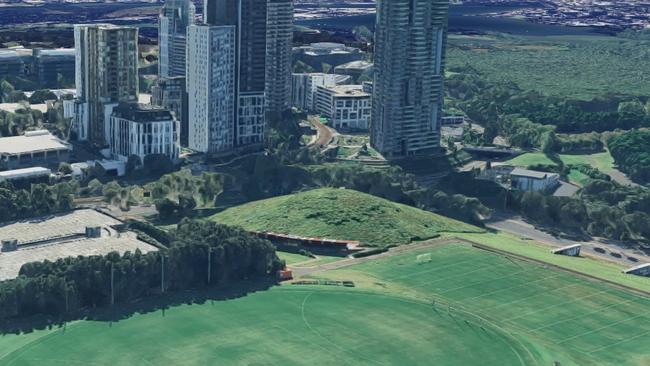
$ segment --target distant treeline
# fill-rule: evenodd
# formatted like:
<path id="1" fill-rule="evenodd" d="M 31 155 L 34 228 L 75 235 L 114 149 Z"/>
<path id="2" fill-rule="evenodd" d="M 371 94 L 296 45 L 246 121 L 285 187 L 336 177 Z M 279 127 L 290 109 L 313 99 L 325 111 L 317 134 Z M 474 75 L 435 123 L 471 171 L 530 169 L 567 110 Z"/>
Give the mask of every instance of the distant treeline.
<path id="1" fill-rule="evenodd" d="M 143 254 L 139 251 L 122 255 L 114 252 L 104 256 L 70 257 L 53 262 L 49 261 L 30 263 L 22 267 L 18 278 L 0 282 L 0 319 L 43 314 L 57 316 L 84 308 L 108 306 L 114 298 L 115 303 L 122 303 L 169 291 L 175 291 L 201 287 L 227 284 L 250 278 L 268 278 L 284 265 L 276 255 L 275 248 L 270 242 L 254 237 L 239 229 L 216 224 L 212 222 L 202 222 L 185 219 L 169 237 L 170 245 L 168 250 Z M 113 277 L 113 293 L 111 289 L 111 273 Z"/>
<path id="2" fill-rule="evenodd" d="M 464 111 L 472 120 L 485 126 L 484 142 L 489 143 L 498 135 L 505 137 L 512 145 L 524 148 L 543 148 L 550 136 L 554 143 L 556 152 L 584 152 L 585 148 L 596 149 L 603 147 L 591 139 L 579 141 L 555 138 L 550 135 L 557 133 L 570 134 L 584 134 L 646 127 L 650 127 L 650 101 L 646 98 L 634 98 L 615 95 L 605 95 L 589 101 L 573 100 L 545 95 L 537 91 L 523 90 L 513 83 L 496 83 L 488 81 L 473 69 L 465 67 L 452 70 L 458 72 L 446 80 L 446 91 L 451 100 L 448 107 Z"/>

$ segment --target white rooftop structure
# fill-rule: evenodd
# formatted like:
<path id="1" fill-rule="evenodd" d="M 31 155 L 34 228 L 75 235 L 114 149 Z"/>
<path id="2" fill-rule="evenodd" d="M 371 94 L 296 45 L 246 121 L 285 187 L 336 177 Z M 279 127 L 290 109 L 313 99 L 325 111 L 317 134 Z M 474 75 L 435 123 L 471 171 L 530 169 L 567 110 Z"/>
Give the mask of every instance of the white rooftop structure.
<path id="1" fill-rule="evenodd" d="M 46 168 L 40 167 L 30 167 L 32 168 L 17 169 L 0 172 L 0 182 L 7 180 L 23 179 L 41 176 L 48 176 L 51 174 L 51 170 Z"/>
<path id="2" fill-rule="evenodd" d="M 47 260 L 54 261 L 61 258 L 81 256 L 104 255 L 114 251 L 121 253 L 138 250 L 144 253 L 158 250 L 153 246 L 137 239 L 137 234 L 130 232 L 119 232 L 112 227 L 122 224 L 119 220 L 93 210 L 79 210 L 68 213 L 0 225 L 0 239 L 8 239 L 17 240 L 17 250 L 0 252 L 0 281 L 16 277 L 23 264 L 31 262 Z M 89 237 L 85 235 L 87 227 L 99 227 L 101 232 L 100 237 Z"/>
<path id="3" fill-rule="evenodd" d="M 512 176 L 523 177 L 535 179 L 546 179 L 553 176 L 559 176 L 558 174 L 554 173 L 543 172 L 530 170 L 516 167 L 518 168 L 513 169 L 511 173 L 509 174 Z"/>
<path id="4" fill-rule="evenodd" d="M 0 138 L 0 155 L 18 155 L 36 152 L 63 150 L 72 150 L 71 145 L 55 136 L 51 134 L 46 130 L 40 130 L 36 131 L 30 131 L 21 136 L 6 137 Z"/>

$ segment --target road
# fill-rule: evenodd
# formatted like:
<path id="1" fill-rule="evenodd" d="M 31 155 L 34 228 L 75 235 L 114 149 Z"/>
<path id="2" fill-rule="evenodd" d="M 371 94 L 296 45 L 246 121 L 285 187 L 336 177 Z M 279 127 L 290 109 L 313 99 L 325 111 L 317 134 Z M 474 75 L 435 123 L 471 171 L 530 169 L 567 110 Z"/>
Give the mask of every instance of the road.
<path id="1" fill-rule="evenodd" d="M 632 267 L 633 266 L 642 263 L 650 263 L 650 256 L 638 249 L 631 249 L 624 246 L 617 242 L 603 239 L 595 239 L 588 241 L 582 241 L 556 237 L 538 229 L 534 226 L 524 221 L 521 217 L 509 215 L 502 213 L 495 213 L 491 219 L 485 223 L 487 227 L 513 234 L 522 238 L 530 239 L 557 247 L 579 244 L 582 244 L 582 250 L 590 254 L 604 259 L 610 261 L 615 262 Z"/>
<path id="2" fill-rule="evenodd" d="M 321 123 L 318 118 L 312 117 L 314 118 L 309 118 L 310 123 L 317 129 L 317 136 L 315 140 L 310 146 L 316 146 L 322 148 L 326 148 L 333 140 L 335 136 L 335 131 Z"/>

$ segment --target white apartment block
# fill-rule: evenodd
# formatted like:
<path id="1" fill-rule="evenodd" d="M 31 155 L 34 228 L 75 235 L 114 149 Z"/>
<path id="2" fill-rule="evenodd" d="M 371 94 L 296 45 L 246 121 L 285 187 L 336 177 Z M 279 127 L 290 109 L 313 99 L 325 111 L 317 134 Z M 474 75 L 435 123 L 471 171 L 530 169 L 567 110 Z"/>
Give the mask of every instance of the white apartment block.
<path id="1" fill-rule="evenodd" d="M 329 74 L 321 73 L 294 73 L 292 76 L 292 103 L 294 107 L 307 112 L 314 112 L 316 109 L 316 94 L 318 86 L 324 86 L 328 87 L 350 83 L 351 77 L 346 75 Z"/>
<path id="2" fill-rule="evenodd" d="M 162 108 L 134 103 L 121 103 L 113 109 L 109 122 L 110 130 L 110 151 L 115 159 L 126 162 L 131 155 L 139 156 L 141 162 L 144 163 L 146 155 L 161 154 L 167 156 L 173 161 L 179 157 L 179 128 L 178 123 L 170 111 Z"/>
<path id="3" fill-rule="evenodd" d="M 188 99 L 188 112 L 189 148 L 199 152 L 208 153 L 221 153 L 233 149 L 235 142 L 235 111 L 237 101 L 235 97 L 236 69 L 236 30 L 234 26 L 221 26 L 193 25 L 188 27 L 187 48 L 187 70 L 186 74 Z"/>
<path id="4" fill-rule="evenodd" d="M 371 94 L 365 92 L 362 85 L 340 85 L 331 87 L 319 86 L 317 89 L 317 112 L 328 118 L 330 123 L 333 128 L 341 130 L 368 130 L 371 116 Z"/>

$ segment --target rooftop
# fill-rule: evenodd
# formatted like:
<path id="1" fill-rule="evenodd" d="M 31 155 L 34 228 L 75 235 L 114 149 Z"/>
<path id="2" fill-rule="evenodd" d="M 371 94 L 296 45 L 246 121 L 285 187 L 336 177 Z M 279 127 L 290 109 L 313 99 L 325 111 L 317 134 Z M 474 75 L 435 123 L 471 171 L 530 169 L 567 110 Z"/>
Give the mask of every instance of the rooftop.
<path id="1" fill-rule="evenodd" d="M 0 155 L 17 155 L 35 152 L 63 150 L 70 150 L 72 149 L 71 145 L 46 131 L 46 130 L 28 132 L 21 136 L 7 137 L 0 138 Z"/>
<path id="2" fill-rule="evenodd" d="M 337 85 L 335 86 L 328 86 L 324 87 L 320 86 L 318 87 L 333 91 L 335 97 L 370 97 L 371 95 L 363 91 L 363 85 Z"/>
<path id="3" fill-rule="evenodd" d="M 536 179 L 545 179 L 549 177 L 556 176 L 560 177 L 559 176 L 558 174 L 554 173 L 543 172 L 524 169 L 522 168 L 514 168 L 510 174 L 511 176 L 515 176 L 531 178 Z"/>
<path id="4" fill-rule="evenodd" d="M 169 110 L 151 105 L 131 102 L 132 103 L 121 103 L 113 109 L 113 116 L 136 122 L 148 122 L 165 121 L 174 120 L 173 116 Z"/>
<path id="5" fill-rule="evenodd" d="M 24 178 L 39 175 L 47 175 L 51 174 L 51 170 L 46 168 L 40 167 L 32 167 L 28 168 L 11 170 L 0 172 L 0 181 L 7 180 Z"/>
<path id="6" fill-rule="evenodd" d="M 18 240 L 19 249 L 11 252 L 0 252 L 0 281 L 16 277 L 23 264 L 36 261 L 51 260 L 73 256 L 105 255 L 113 251 L 123 253 L 127 251 L 134 251 L 138 249 L 143 252 L 148 252 L 158 250 L 156 248 L 137 239 L 136 233 L 127 232 L 119 233 L 112 227 L 122 222 L 94 210 L 78 210 L 65 214 L 50 216 L 0 225 L 0 238 L 6 239 L 10 238 Z M 102 228 L 102 236 L 98 238 L 88 238 L 83 235 L 87 226 Z M 21 249 L 21 243 L 34 243 Z"/>
<path id="7" fill-rule="evenodd" d="M 335 70 L 338 69 L 361 70 L 371 69 L 374 65 L 373 63 L 366 61 L 361 60 L 357 61 L 354 61 L 343 64 L 335 67 Z"/>

